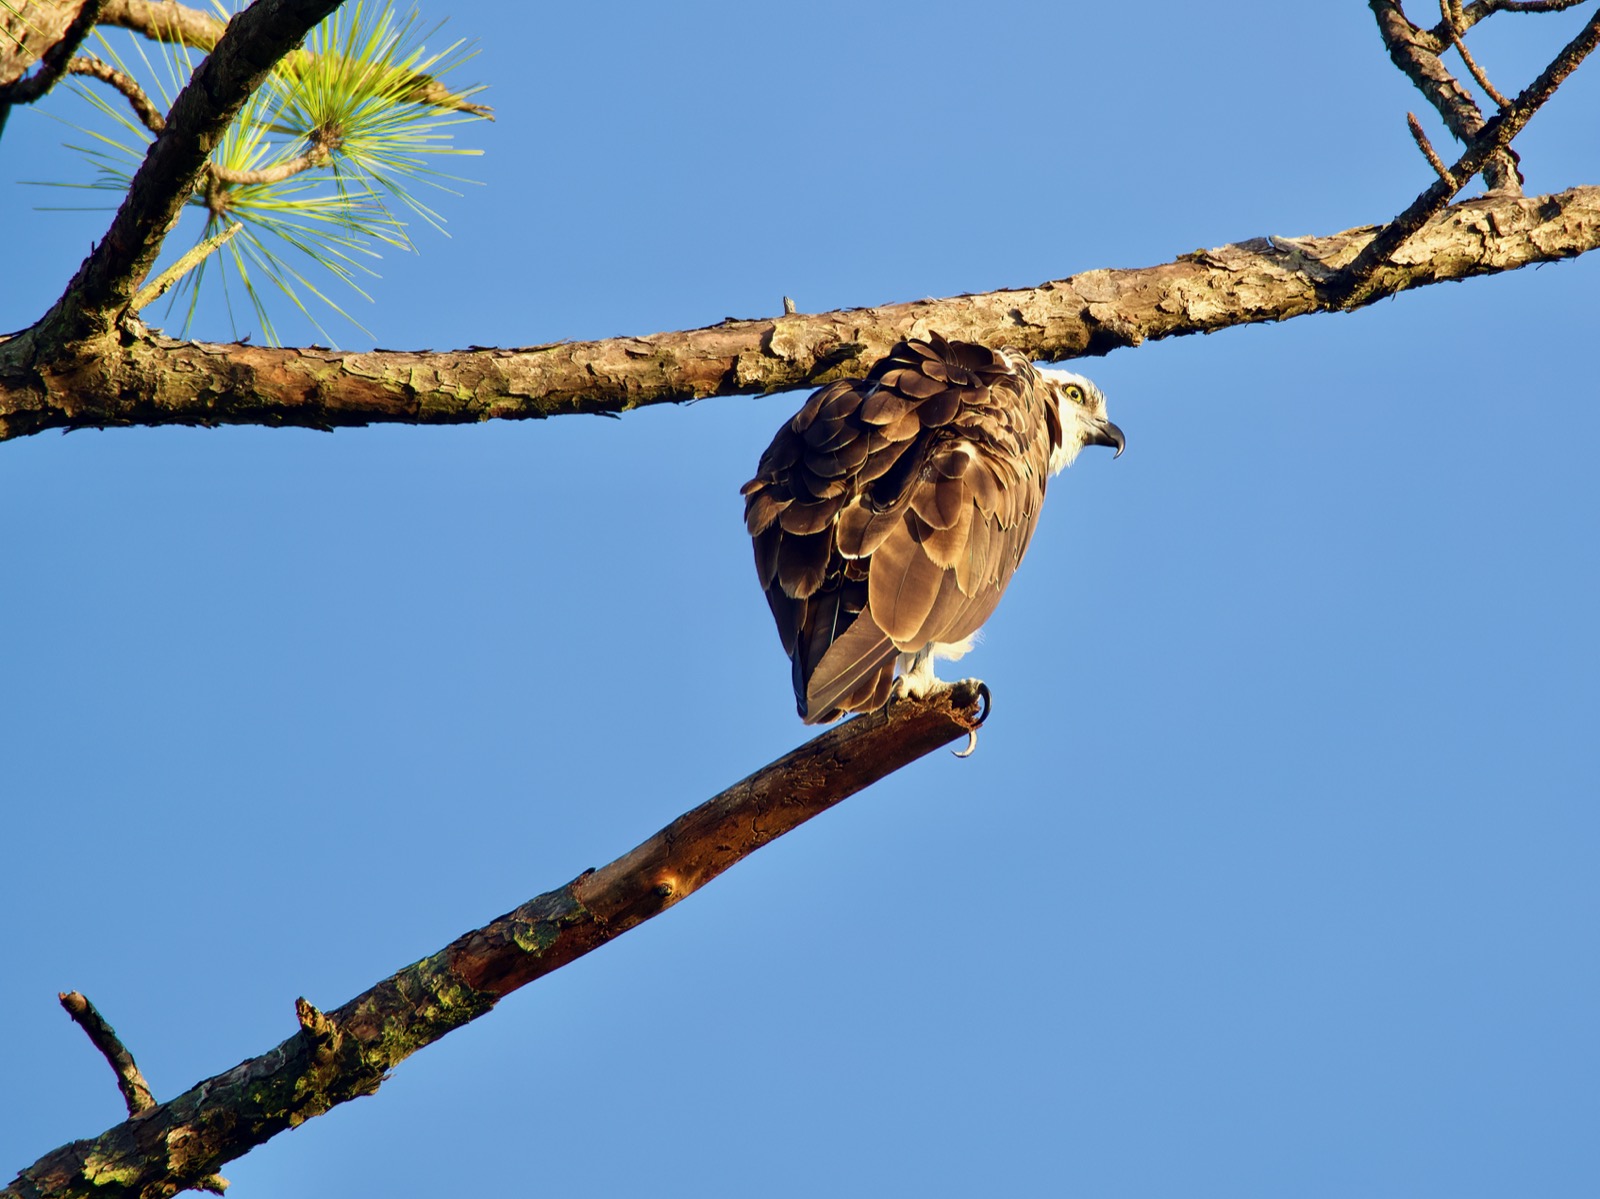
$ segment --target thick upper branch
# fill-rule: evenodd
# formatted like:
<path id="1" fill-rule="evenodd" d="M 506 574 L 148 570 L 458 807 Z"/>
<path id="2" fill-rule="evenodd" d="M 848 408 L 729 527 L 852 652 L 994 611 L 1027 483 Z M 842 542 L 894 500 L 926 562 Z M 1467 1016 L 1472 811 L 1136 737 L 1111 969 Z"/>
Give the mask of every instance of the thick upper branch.
<path id="1" fill-rule="evenodd" d="M 1169 337 L 1332 310 L 1337 306 L 1325 287 L 1374 238 L 1373 227 L 1316 238 L 1264 238 L 1193 254 L 1154 268 L 1091 271 L 1039 287 L 844 311 L 728 322 L 706 329 L 521 349 L 359 353 L 181 342 L 153 336 L 130 340 L 101 355 L 65 355 L 37 328 L 0 344 L 0 440 L 50 429 L 132 424 L 261 424 L 324 428 L 381 422 L 454 423 L 619 411 L 653 403 L 717 395 L 765 393 L 805 386 L 864 370 L 900 338 L 934 330 L 953 338 L 1012 346 L 1044 361 L 1099 354 L 1149 338 Z M 1600 246 L 1600 187 L 1583 187 L 1547 197 L 1488 197 L 1456 205 L 1426 223 L 1367 283 L 1363 298 L 1575 256 Z"/>
<path id="2" fill-rule="evenodd" d="M 961 684 L 923 701 L 906 701 L 837 726 L 684 815 L 614 862 L 537 898 L 394 975 L 326 1015 L 302 999 L 296 1006 L 301 1031 L 266 1053 L 91 1139 L 62 1146 L 22 1172 L 0 1199 L 41 1199 L 74 1196 L 114 1199 L 166 1196 L 207 1179 L 225 1162 L 340 1103 L 377 1090 L 387 1070 L 455 1028 L 489 1011 L 499 999 L 661 913 L 758 848 L 911 761 L 959 737 L 982 718 L 982 702 L 975 688 Z"/>

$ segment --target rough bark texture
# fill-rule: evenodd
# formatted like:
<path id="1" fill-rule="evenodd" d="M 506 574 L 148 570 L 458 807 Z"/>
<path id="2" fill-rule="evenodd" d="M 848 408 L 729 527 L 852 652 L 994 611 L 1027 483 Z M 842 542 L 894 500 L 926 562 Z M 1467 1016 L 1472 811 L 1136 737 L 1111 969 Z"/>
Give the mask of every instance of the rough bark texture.
<path id="1" fill-rule="evenodd" d="M 84 0 L 11 0 L 5 4 L 0 4 L 0 88 L 15 82 L 53 46 L 59 42 L 67 29 L 84 5 Z"/>
<path id="2" fill-rule="evenodd" d="M 1398 0 L 1369 0 L 1391 60 L 1434 105 L 1450 132 L 1464 145 L 1469 145 L 1483 130 L 1485 120 L 1475 99 L 1444 65 L 1440 56 L 1450 43 L 1420 28 L 1407 19 Z M 1484 180 L 1491 189 L 1505 189 L 1516 192 L 1520 187 L 1515 158 L 1507 145 L 1490 154 L 1483 167 Z M 1443 37 L 1448 38 L 1448 26 Z"/>
<path id="3" fill-rule="evenodd" d="M 499 999 L 664 911 L 755 850 L 879 779 L 976 727 L 986 713 L 986 693 L 966 682 L 923 701 L 905 701 L 839 725 L 691 811 L 615 861 L 531 901 L 396 974 L 326 1015 L 302 999 L 295 1004 L 301 1030 L 273 1049 L 93 1138 L 60 1147 L 21 1173 L 0 1199 L 164 1197 L 209 1180 L 220 1166 L 279 1133 L 350 1099 L 377 1091 L 388 1071 L 411 1054 L 491 1009 Z"/>
<path id="4" fill-rule="evenodd" d="M 1340 276 L 1322 290 L 1342 308 L 1360 307 L 1389 290 L 1379 282 L 1379 273 L 1396 262 L 1398 252 L 1417 232 L 1439 216 L 1464 181 L 1480 170 L 1491 156 L 1505 148 L 1565 80 L 1600 43 L 1600 13 L 1596 14 L 1512 104 L 1498 112 L 1484 127 L 1459 160 L 1363 248 Z"/>
<path id="5" fill-rule="evenodd" d="M 1334 310 L 1339 297 L 1327 286 L 1375 235 L 1373 226 L 1322 237 L 1254 239 L 1147 268 L 1091 271 L 1038 287 L 846 311 L 728 322 L 700 330 L 518 349 L 357 353 L 174 341 L 154 334 L 130 334 L 91 353 L 62 355 L 37 328 L 0 343 L 0 440 L 48 430 L 136 424 L 253 424 L 326 428 L 384 422 L 431 424 L 621 411 L 653 403 L 718 395 L 767 393 L 862 373 L 897 340 L 934 331 L 950 338 L 1014 347 L 1042 361 L 1098 354 L 1143 341 Z M 1572 257 L 1600 246 L 1600 186 L 1537 197 L 1488 197 L 1455 205 L 1424 225 L 1370 280 L 1367 301 L 1407 289 Z"/>

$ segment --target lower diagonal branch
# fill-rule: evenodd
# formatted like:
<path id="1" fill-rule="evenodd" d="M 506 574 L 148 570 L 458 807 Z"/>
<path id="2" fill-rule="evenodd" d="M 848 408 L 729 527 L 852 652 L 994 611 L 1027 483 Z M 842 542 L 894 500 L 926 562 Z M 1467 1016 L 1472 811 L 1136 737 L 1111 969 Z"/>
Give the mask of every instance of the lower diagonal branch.
<path id="1" fill-rule="evenodd" d="M 123 1199 L 164 1197 L 210 1180 L 218 1168 L 281 1132 L 379 1087 L 387 1071 L 418 1050 L 491 1009 L 501 998 L 663 912 L 751 853 L 840 801 L 968 731 L 985 715 L 977 685 L 957 684 L 924 700 L 905 700 L 833 728 L 691 811 L 615 861 L 548 892 L 401 971 L 336 1010 L 323 1013 L 302 999 L 295 1004 L 300 1031 L 274 1049 L 91 1139 L 62 1146 L 22 1172 L 0 1199 Z"/>

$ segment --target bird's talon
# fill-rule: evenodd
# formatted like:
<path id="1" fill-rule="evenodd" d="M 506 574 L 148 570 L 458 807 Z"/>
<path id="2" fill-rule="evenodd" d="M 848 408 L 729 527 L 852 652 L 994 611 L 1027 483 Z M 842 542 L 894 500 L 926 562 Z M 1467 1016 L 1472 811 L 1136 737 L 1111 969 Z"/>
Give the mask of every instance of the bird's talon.
<path id="1" fill-rule="evenodd" d="M 953 755 L 959 758 L 966 758 L 972 755 L 977 746 L 979 728 L 985 723 L 992 709 L 992 696 L 988 687 L 981 679 L 968 679 L 955 686 L 967 686 L 974 689 L 981 706 L 977 714 L 970 719 L 970 723 L 963 722 L 969 737 L 966 747 L 960 751 L 952 751 Z"/>

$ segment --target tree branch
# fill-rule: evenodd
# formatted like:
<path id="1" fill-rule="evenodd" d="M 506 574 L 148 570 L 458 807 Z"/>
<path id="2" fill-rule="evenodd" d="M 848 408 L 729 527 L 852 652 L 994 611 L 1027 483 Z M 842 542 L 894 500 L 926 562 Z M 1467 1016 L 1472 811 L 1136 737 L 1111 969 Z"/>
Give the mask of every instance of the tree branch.
<path id="1" fill-rule="evenodd" d="M 146 333 L 88 355 L 62 351 L 39 327 L 0 342 L 0 441 L 45 430 L 130 425 L 252 424 L 322 428 L 380 423 L 453 424 L 627 410 L 645 405 L 711 396 L 776 392 L 864 372 L 898 340 L 932 331 L 993 346 L 1009 345 L 1039 360 L 1099 355 L 1144 341 L 1337 310 L 1328 287 L 1374 238 L 1375 226 L 1323 237 L 1260 239 L 1191 254 L 1152 268 L 1092 271 L 1037 287 L 872 308 L 734 321 L 699 330 L 520 349 L 347 353 L 321 349 L 182 342 Z M 1432 219 L 1368 281 L 1367 300 L 1416 287 L 1568 258 L 1600 247 L 1600 187 L 1581 187 L 1555 195 L 1532 198 L 1493 196 L 1461 203 Z"/>
<path id="2" fill-rule="evenodd" d="M 121 1042 L 114 1030 L 88 999 L 76 991 L 59 993 L 58 998 L 65 1011 L 82 1028 L 97 1050 L 104 1056 L 116 1075 L 129 1115 L 134 1116 L 157 1105 L 150 1089 L 131 1054 Z"/>
<path id="3" fill-rule="evenodd" d="M 1563 11 L 1584 2 L 1584 0 L 1476 0 L 1464 7 L 1457 27 L 1462 34 L 1481 20 L 1502 11 L 1525 13 L 1546 13 Z M 1446 22 L 1442 20 L 1440 24 L 1425 32 L 1424 36 L 1430 39 L 1429 48 L 1436 54 L 1441 53 L 1449 41 L 1450 30 Z"/>
<path id="4" fill-rule="evenodd" d="M 227 24 L 210 12 L 180 4 L 173 0 L 105 0 L 100 20 L 101 24 L 129 29 L 153 40 L 183 44 L 209 53 L 217 45 Z"/>
<path id="5" fill-rule="evenodd" d="M 1459 190 L 1460 185 L 1439 157 L 1414 113 L 1407 112 L 1407 120 L 1409 129 L 1419 149 L 1441 180 L 1447 184 L 1453 192 Z"/>
<path id="6" fill-rule="evenodd" d="M 1465 145 L 1470 146 L 1483 130 L 1485 123 L 1482 113 L 1473 97 L 1444 65 L 1440 57 L 1447 42 L 1419 29 L 1405 15 L 1399 0 L 1369 0 L 1380 34 L 1392 61 L 1432 103 L 1453 135 Z M 1521 192 L 1515 160 L 1508 148 L 1501 148 L 1486 158 L 1482 166 L 1485 182 L 1491 190 Z M 1470 176 L 1461 177 L 1463 185 Z"/>
<path id="7" fill-rule="evenodd" d="M 1464 15 L 1461 10 L 1460 0 L 1440 0 L 1443 24 L 1447 26 L 1451 43 L 1474 79 L 1483 91 L 1502 111 L 1511 104 L 1494 86 L 1485 72 L 1472 56 L 1463 39 Z"/>
<path id="8" fill-rule="evenodd" d="M 225 24 L 209 13 L 179 4 L 172 0 L 107 0 L 99 23 L 128 28 L 154 40 L 180 43 L 209 52 L 221 37 Z M 492 108 L 471 102 L 465 95 L 451 91 L 430 74 L 418 73 L 413 76 L 411 85 L 397 98 L 405 102 L 424 104 L 492 119 Z M 295 51 L 291 61 L 298 57 L 310 58 L 309 52 Z"/>
<path id="9" fill-rule="evenodd" d="M 1489 121 L 1461 159 L 1376 236 L 1362 250 L 1339 277 L 1324 290 L 1340 308 L 1355 308 L 1389 292 L 1374 280 L 1401 245 L 1444 209 L 1460 186 L 1480 170 L 1490 156 L 1505 148 L 1566 78 L 1600 42 L 1600 12 L 1596 13 L 1532 84 L 1519 95 L 1516 101 Z"/>
<path id="10" fill-rule="evenodd" d="M 202 62 L 171 108 L 164 130 L 151 145 L 105 238 L 96 246 L 46 320 L 65 343 L 108 334 L 115 317 L 124 312 L 155 261 L 166 233 L 177 219 L 218 141 L 249 95 L 260 86 L 275 63 L 299 44 L 308 31 L 337 6 L 340 0 L 257 0 L 233 19 L 213 52 Z"/>
<path id="11" fill-rule="evenodd" d="M 166 128 L 164 117 L 139 84 L 130 76 L 95 56 L 81 55 L 73 58 L 67 66 L 70 73 L 92 77 L 105 83 L 122 93 L 139 119 L 151 132 L 159 134 Z"/>
<path id="12" fill-rule="evenodd" d="M 227 1161 L 344 1101 L 377 1091 L 387 1071 L 413 1053 L 489 1010 L 502 998 L 668 909 L 752 852 L 868 785 L 976 727 L 987 713 L 978 688 L 968 681 L 920 701 L 903 700 L 835 727 L 684 815 L 614 862 L 537 898 L 394 975 L 332 1012 L 322 1013 L 302 998 L 295 1005 L 301 1030 L 274 1049 L 91 1139 L 62 1146 L 27 1169 L 0 1195 L 4 1199 L 132 1199 L 171 1195 L 206 1179 Z"/>
<path id="13" fill-rule="evenodd" d="M 199 242 L 172 264 L 159 276 L 140 290 L 130 303 L 130 310 L 137 312 L 160 298 L 186 274 L 195 268 L 214 252 L 229 242 L 243 227 L 242 223 L 234 222 L 229 224 L 220 232 Z"/>
<path id="14" fill-rule="evenodd" d="M 0 89 L 0 134 L 3 132 L 11 107 L 18 104 L 31 103 L 49 92 L 65 73 L 73 56 L 98 19 L 103 0 L 87 0 L 65 29 L 60 39 L 50 46 L 42 57 L 40 70 L 31 76 L 20 78 Z"/>

